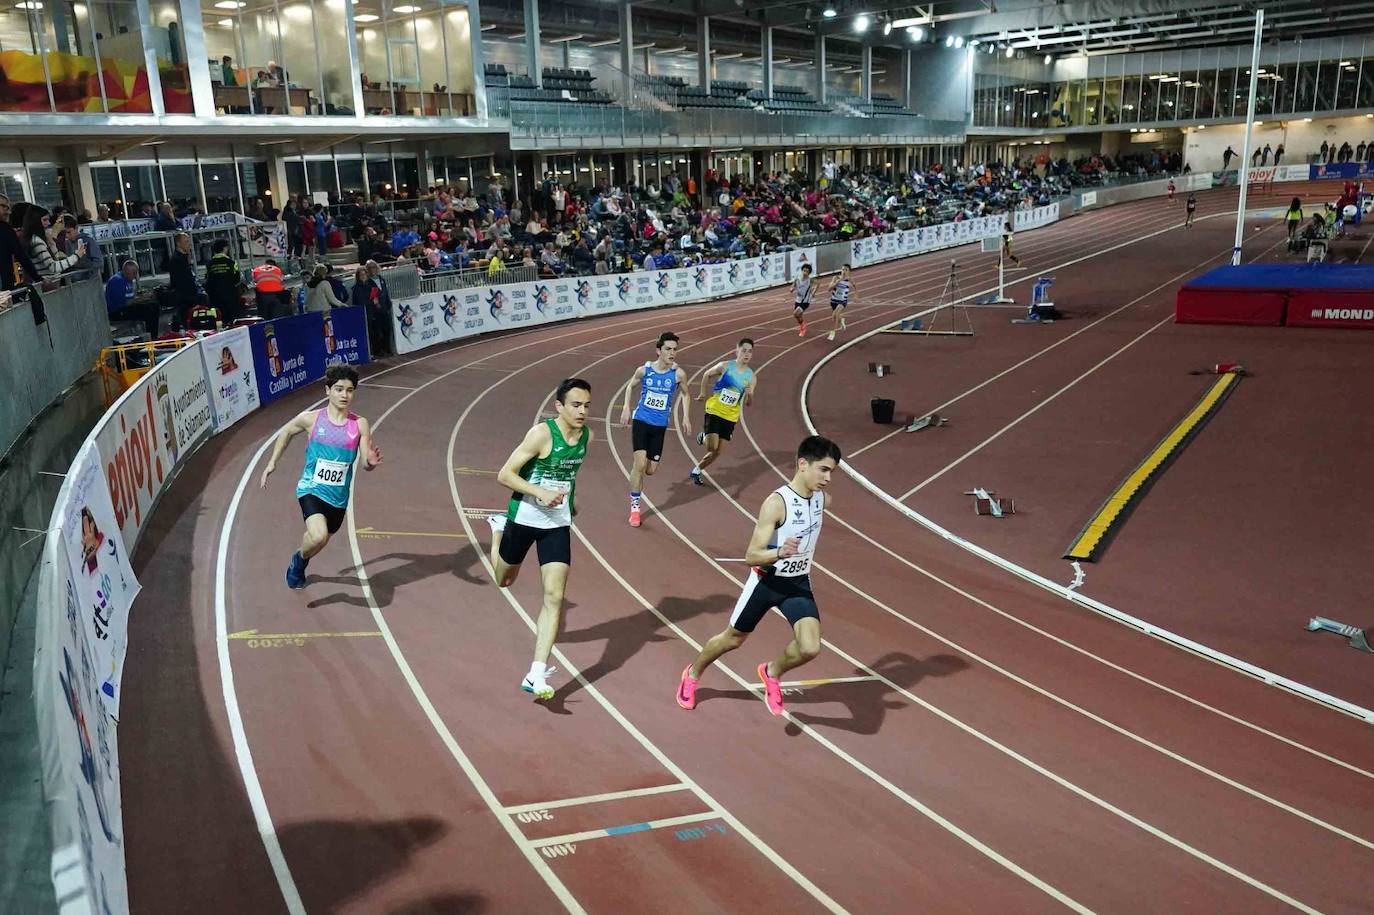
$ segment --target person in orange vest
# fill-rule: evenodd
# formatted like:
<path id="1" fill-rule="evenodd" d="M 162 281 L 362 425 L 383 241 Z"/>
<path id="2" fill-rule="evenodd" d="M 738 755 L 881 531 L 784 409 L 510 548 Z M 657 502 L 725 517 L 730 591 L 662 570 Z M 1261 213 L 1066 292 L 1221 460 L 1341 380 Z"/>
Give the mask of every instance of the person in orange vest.
<path id="1" fill-rule="evenodd" d="M 261 317 L 269 319 L 289 313 L 289 299 L 285 291 L 283 271 L 273 259 L 267 259 L 265 263 L 253 269 L 251 273 L 255 288 L 258 312 Z"/>

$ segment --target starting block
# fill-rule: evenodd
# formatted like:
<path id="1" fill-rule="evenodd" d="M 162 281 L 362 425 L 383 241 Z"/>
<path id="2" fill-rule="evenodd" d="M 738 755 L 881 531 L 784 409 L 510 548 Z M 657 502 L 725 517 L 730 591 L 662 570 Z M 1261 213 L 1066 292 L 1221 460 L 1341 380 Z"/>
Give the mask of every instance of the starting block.
<path id="1" fill-rule="evenodd" d="M 990 515 L 997 518 L 1016 513 L 1014 500 L 1005 498 L 996 498 L 994 492 L 979 488 L 975 488 L 963 494 L 974 496 L 974 507 L 976 515 Z"/>
<path id="2" fill-rule="evenodd" d="M 1351 647 L 1368 653 L 1374 653 L 1374 648 L 1371 648 L 1364 630 L 1359 628 L 1322 617 L 1312 617 L 1305 628 L 1309 631 L 1330 631 L 1349 638 Z"/>
<path id="3" fill-rule="evenodd" d="M 906 432 L 916 432 L 931 426 L 942 426 L 947 425 L 948 419 L 940 416 L 937 412 L 926 416 L 916 418 L 903 430 Z"/>

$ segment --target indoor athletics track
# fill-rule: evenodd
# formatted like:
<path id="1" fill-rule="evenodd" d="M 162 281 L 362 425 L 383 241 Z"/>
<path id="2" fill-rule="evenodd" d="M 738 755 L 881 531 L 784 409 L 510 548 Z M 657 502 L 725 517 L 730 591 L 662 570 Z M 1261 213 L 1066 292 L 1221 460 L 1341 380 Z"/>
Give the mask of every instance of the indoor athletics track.
<path id="1" fill-rule="evenodd" d="M 1175 288 L 1230 255 L 1235 191 L 1201 194 L 1197 227 L 1180 229 L 1182 203 L 1153 200 L 1087 213 L 1017 237 L 1019 302 L 1042 270 L 1071 321 L 1012 326 L 1010 308 L 974 308 L 975 338 L 857 337 L 935 300 L 956 257 L 965 294 L 989 288 L 996 259 L 973 246 L 858 270 L 847 334 L 828 344 L 824 301 L 799 340 L 785 287 L 721 302 L 583 321 L 480 339 L 368 367 L 353 409 L 372 420 L 386 463 L 359 480 L 348 525 L 311 566 L 308 589 L 289 592 L 281 576 L 302 529 L 292 490 L 303 449 L 292 448 L 265 493 L 257 487 L 270 435 L 312 399 L 301 394 L 252 415 L 202 447 L 164 499 L 135 557 L 144 592 L 133 618 L 120 736 L 130 898 L 135 911 L 488 912 L 1367 912 L 1374 845 L 1374 726 L 1228 668 L 1067 601 L 930 533 L 894 506 L 902 504 L 1056 582 L 1070 583 L 1062 552 L 1098 504 L 1211 383 L 1187 370 L 1237 360 L 1254 371 L 1153 489 L 1080 586 L 1086 595 L 1365 707 L 1374 705 L 1367 660 L 1334 635 L 1302 632 L 1307 615 L 1359 609 L 1368 510 L 1344 497 L 1370 449 L 1371 407 L 1355 371 L 1370 344 L 1356 331 L 1174 326 Z M 766 620 L 746 646 L 707 672 L 693 713 L 672 700 L 682 666 L 726 621 L 747 568 L 739 561 L 761 499 L 784 480 L 810 420 L 891 502 L 839 472 L 814 576 L 826 648 L 789 691 L 786 720 L 767 714 L 753 671 L 789 638 L 781 620 Z M 506 503 L 493 474 L 570 374 L 591 380 L 596 438 L 580 477 L 573 566 L 550 703 L 536 704 L 516 687 L 529 662 L 540 585 L 530 570 L 506 593 L 488 583 L 486 513 Z M 757 340 L 758 395 L 703 489 L 686 482 L 696 441 L 671 428 L 661 471 L 647 482 L 644 527 L 626 526 L 629 431 L 616 423 L 620 388 L 665 328 L 682 335 L 680 362 L 694 377 L 748 334 Z M 952 423 L 908 436 L 871 423 L 868 399 L 895 398 L 899 417 L 939 409 Z M 976 518 L 963 491 L 977 484 L 1016 498 L 1018 515 Z M 1283 227 L 1271 220 L 1251 226 L 1247 258 L 1279 259 Z M 865 371 L 870 360 L 895 366 L 882 380 Z"/>

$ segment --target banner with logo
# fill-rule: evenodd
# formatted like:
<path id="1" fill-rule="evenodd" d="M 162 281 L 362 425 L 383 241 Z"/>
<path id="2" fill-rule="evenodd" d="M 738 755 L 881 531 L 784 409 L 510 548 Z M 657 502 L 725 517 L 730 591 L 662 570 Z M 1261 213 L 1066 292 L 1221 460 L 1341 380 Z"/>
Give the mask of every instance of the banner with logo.
<path id="1" fill-rule="evenodd" d="M 132 570 L 120 528 L 116 520 L 102 460 L 94 440 L 88 439 L 66 474 L 68 490 L 60 520 L 61 539 L 66 548 L 67 563 L 73 571 L 74 593 L 79 607 L 81 623 L 91 650 L 100 697 L 111 716 L 118 717 L 120 677 L 127 644 L 129 610 L 141 587 Z"/>
<path id="2" fill-rule="evenodd" d="M 254 369 L 259 401 L 264 405 L 322 378 L 325 370 L 326 346 L 322 313 L 314 312 L 249 325 Z"/>
<path id="3" fill-rule="evenodd" d="M 342 364 L 357 366 L 370 361 L 366 313 L 362 306 L 336 308 L 322 318 L 322 331 L 325 353 L 325 365 Z"/>
<path id="4" fill-rule="evenodd" d="M 794 279 L 800 276 L 800 270 L 803 265 L 808 265 L 812 267 L 814 273 L 816 269 L 817 248 L 814 246 L 801 248 L 795 248 L 788 253 L 789 263 L 789 278 Z"/>
<path id="5" fill-rule="evenodd" d="M 53 846 L 52 877 L 65 911 L 128 912 L 116 725 L 103 706 L 101 662 L 85 624 L 87 611 L 62 537 L 49 536 L 45 544 L 39 582 L 40 611 L 37 621 L 34 691 L 44 794 L 47 802 Z"/>
<path id="6" fill-rule="evenodd" d="M 199 341 L 184 347 L 156 367 L 123 395 L 105 415 L 94 433 L 99 456 L 103 459 L 113 514 L 125 544 L 132 550 L 150 510 L 176 466 L 212 432 L 214 413 Z"/>
<path id="7" fill-rule="evenodd" d="M 214 412 L 216 431 L 223 431 L 259 406 L 259 401 L 250 334 L 248 327 L 237 327 L 214 334 L 202 340 L 200 347 Z"/>
<path id="8" fill-rule="evenodd" d="M 1368 162 L 1349 162 L 1345 163 L 1317 164 L 1309 166 L 1309 180 L 1328 179 L 1343 179 L 1348 180 L 1374 178 L 1374 163 Z"/>

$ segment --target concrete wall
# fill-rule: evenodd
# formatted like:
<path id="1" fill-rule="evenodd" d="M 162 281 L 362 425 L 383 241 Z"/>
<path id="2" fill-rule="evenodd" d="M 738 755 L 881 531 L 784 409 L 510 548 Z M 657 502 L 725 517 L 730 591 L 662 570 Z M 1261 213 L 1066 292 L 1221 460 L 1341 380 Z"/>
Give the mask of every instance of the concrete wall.
<path id="1" fill-rule="evenodd" d="M 34 417 L 57 398 L 60 393 L 91 369 L 102 347 L 110 345 L 111 340 L 102 287 L 97 280 L 88 280 L 44 295 L 47 324 L 35 325 L 30 307 L 25 303 L 0 313 L 0 390 L 5 393 L 0 399 L 0 456 L 6 452 Z"/>

